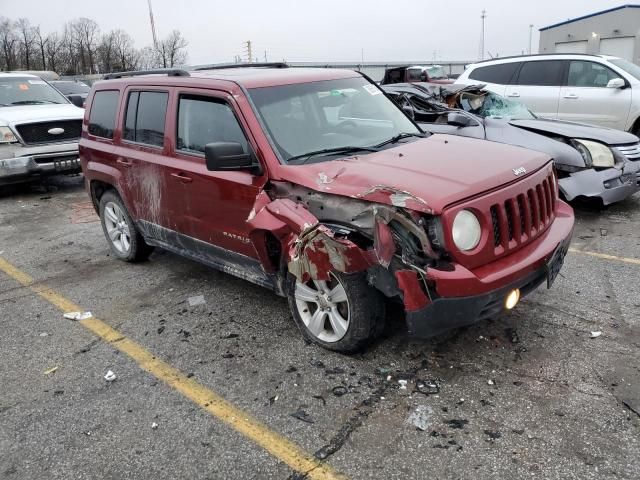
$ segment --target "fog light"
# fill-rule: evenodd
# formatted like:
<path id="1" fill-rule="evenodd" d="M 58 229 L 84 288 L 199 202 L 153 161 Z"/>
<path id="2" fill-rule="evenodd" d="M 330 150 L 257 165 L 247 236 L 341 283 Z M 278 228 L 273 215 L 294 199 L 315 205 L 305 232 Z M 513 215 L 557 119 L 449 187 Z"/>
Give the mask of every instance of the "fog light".
<path id="1" fill-rule="evenodd" d="M 505 308 L 509 310 L 513 309 L 517 304 L 520 298 L 520 290 L 518 289 L 513 289 L 507 296 L 505 302 Z"/>

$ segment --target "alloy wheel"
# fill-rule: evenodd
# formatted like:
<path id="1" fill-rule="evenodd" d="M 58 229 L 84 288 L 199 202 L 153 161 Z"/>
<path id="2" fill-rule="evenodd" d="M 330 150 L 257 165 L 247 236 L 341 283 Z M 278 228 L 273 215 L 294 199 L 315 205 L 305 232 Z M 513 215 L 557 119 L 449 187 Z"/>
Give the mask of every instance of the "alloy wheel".
<path id="1" fill-rule="evenodd" d="M 131 245 L 131 233 L 123 212 L 121 208 L 116 203 L 110 202 L 106 202 L 104 209 L 104 221 L 108 237 L 115 249 L 122 254 L 126 254 L 130 251 Z"/>

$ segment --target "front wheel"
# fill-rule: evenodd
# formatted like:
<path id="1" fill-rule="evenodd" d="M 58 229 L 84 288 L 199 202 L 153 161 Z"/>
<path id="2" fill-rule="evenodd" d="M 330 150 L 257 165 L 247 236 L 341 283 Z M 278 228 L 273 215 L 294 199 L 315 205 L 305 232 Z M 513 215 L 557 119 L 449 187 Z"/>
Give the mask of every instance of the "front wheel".
<path id="1" fill-rule="evenodd" d="M 312 280 L 305 283 L 299 281 L 289 273 L 287 283 L 287 295 L 294 320 L 305 337 L 312 342 L 328 349 L 346 353 L 359 350 L 372 340 L 384 327 L 385 305 L 381 294 L 366 282 L 366 274 L 344 274 L 331 272 L 329 281 Z"/>

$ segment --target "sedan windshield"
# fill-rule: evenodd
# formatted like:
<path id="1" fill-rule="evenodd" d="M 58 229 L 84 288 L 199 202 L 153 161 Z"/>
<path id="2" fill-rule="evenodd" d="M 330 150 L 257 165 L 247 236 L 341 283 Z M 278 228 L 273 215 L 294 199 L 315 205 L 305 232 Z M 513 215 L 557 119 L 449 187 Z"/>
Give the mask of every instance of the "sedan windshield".
<path id="1" fill-rule="evenodd" d="M 304 163 L 312 158 L 316 162 L 356 153 L 363 154 L 404 139 L 410 142 L 412 137 L 423 135 L 420 131 L 394 103 L 385 96 L 379 88 L 361 77 L 354 78 L 250 89 L 249 94 L 282 160 L 286 163 Z"/>
<path id="2" fill-rule="evenodd" d="M 0 79 L 0 106 L 4 107 L 11 106 L 45 104 L 66 104 L 70 102 L 58 91 L 42 79 L 30 77 L 5 77 Z"/>
<path id="3" fill-rule="evenodd" d="M 438 65 L 434 65 L 432 66 L 428 66 L 426 69 L 428 75 L 430 79 L 444 79 L 448 78 L 445 72 L 443 67 Z"/>
<path id="4" fill-rule="evenodd" d="M 468 112 L 475 114 L 484 118 L 491 118 L 512 120 L 525 119 L 532 119 L 537 117 L 523 104 L 516 102 L 491 92 L 485 91 L 479 94 L 468 92 L 462 92 L 458 100 L 460 108 Z"/>
<path id="5" fill-rule="evenodd" d="M 639 66 L 628 61 L 623 59 L 611 59 L 610 62 L 614 65 L 620 68 L 640 81 L 640 66 Z"/>

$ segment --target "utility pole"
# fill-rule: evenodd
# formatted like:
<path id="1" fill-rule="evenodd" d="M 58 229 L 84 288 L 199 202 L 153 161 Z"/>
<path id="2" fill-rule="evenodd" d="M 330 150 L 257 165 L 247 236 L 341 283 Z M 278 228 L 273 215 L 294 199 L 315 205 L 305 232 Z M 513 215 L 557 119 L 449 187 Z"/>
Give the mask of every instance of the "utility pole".
<path id="1" fill-rule="evenodd" d="M 529 26 L 529 41 L 528 54 L 531 55 L 532 53 L 532 31 L 534 26 L 535 25 L 531 24 Z"/>
<path id="2" fill-rule="evenodd" d="M 246 42 L 246 47 L 247 59 L 248 63 L 252 63 L 253 62 L 252 49 L 252 43 L 250 40 Z"/>
<path id="3" fill-rule="evenodd" d="M 264 54 L 264 60 L 266 64 L 268 62 L 267 57 L 267 52 L 265 49 Z"/>
<path id="4" fill-rule="evenodd" d="M 148 6 L 150 18 L 150 20 L 152 35 L 153 44 L 154 48 L 157 48 L 157 39 L 154 20 L 151 2 L 151 0 L 148 0 Z"/>
<path id="5" fill-rule="evenodd" d="M 361 48 L 361 64 L 364 64 L 364 50 L 365 49 Z"/>
<path id="6" fill-rule="evenodd" d="M 483 9 L 481 13 L 481 30 L 480 51 L 480 60 L 484 60 L 485 33 L 485 20 L 487 15 L 485 9 Z"/>

